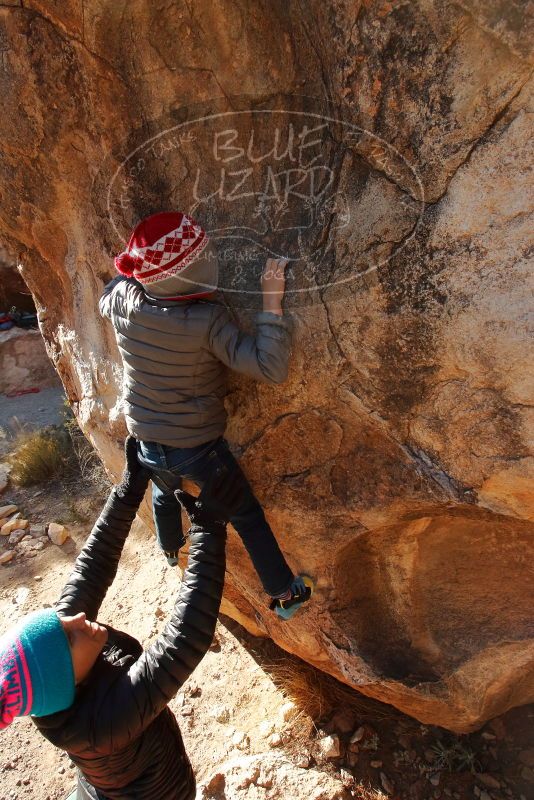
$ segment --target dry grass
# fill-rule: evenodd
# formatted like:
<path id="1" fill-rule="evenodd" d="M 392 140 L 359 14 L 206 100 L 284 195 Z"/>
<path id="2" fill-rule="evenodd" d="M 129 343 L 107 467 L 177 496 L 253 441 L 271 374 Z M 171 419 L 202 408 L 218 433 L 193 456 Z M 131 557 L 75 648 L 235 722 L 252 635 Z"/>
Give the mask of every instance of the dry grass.
<path id="1" fill-rule="evenodd" d="M 385 794 L 379 789 L 374 789 L 366 787 L 360 784 L 355 787 L 353 791 L 356 793 L 352 796 L 357 800 L 389 800 L 389 796 Z"/>
<path id="2" fill-rule="evenodd" d="M 340 709 L 352 710 L 361 719 L 394 719 L 397 715 L 394 709 L 367 698 L 329 675 L 300 660 L 289 658 L 282 658 L 276 661 L 262 664 L 263 668 L 269 673 L 273 681 L 288 698 L 293 701 L 301 712 L 315 722 L 323 719 L 331 713 Z"/>
<path id="3" fill-rule="evenodd" d="M 23 430 L 16 435 L 14 449 L 9 460 L 12 467 L 11 478 L 15 483 L 21 486 L 28 486 L 46 481 L 59 476 L 64 471 L 66 460 L 65 444 L 56 436 L 46 431 L 37 431 L 27 432 Z"/>
<path id="4" fill-rule="evenodd" d="M 101 495 L 107 494 L 111 484 L 100 459 L 88 440 L 84 436 L 70 410 L 66 406 L 63 424 L 36 431 L 27 426 L 18 424 L 13 440 L 9 462 L 12 466 L 11 477 L 13 482 L 21 486 L 28 486 L 60 478 L 67 484 L 82 483 L 90 486 L 92 494 Z"/>
<path id="5" fill-rule="evenodd" d="M 70 467 L 74 467 L 74 471 L 78 471 L 81 477 L 83 482 L 91 484 L 98 494 L 107 494 L 110 488 L 111 483 L 102 463 L 96 452 L 79 427 L 74 417 L 70 416 L 65 419 L 64 427 L 69 435 L 75 464 Z"/>
<path id="6" fill-rule="evenodd" d="M 274 683 L 284 694 L 289 699 L 294 702 L 298 709 L 312 720 L 317 720 L 325 716 L 333 707 L 332 703 L 325 686 L 325 675 L 317 670 L 309 668 L 305 665 L 297 665 L 293 662 L 288 660 L 280 660 L 276 662 L 263 665 L 270 675 Z"/>

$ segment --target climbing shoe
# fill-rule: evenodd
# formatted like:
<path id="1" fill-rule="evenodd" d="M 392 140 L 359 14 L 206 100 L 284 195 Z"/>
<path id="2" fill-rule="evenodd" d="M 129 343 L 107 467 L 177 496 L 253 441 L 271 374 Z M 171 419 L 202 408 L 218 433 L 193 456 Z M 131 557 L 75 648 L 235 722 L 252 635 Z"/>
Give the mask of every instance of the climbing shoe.
<path id="1" fill-rule="evenodd" d="M 286 620 L 291 619 L 301 606 L 311 598 L 314 590 L 314 582 L 308 575 L 299 575 L 294 579 L 286 596 L 277 598 L 273 598 L 270 604 L 270 609 L 274 611 L 281 619 Z"/>
<path id="2" fill-rule="evenodd" d="M 179 554 L 180 550 L 186 543 L 186 538 L 183 534 L 181 539 L 176 550 L 170 551 L 163 551 L 169 566 L 174 567 L 178 565 L 179 561 Z"/>
<path id="3" fill-rule="evenodd" d="M 178 565 L 179 561 L 179 550 L 174 551 L 164 551 L 164 554 L 169 565 L 169 566 L 174 567 Z"/>

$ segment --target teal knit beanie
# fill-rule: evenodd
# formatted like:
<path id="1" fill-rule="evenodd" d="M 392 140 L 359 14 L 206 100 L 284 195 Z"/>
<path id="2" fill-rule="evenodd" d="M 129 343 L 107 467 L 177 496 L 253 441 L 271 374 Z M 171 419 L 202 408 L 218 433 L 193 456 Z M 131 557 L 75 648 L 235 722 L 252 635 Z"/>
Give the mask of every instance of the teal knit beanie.
<path id="1" fill-rule="evenodd" d="M 75 683 L 71 652 L 68 640 L 57 613 L 52 609 L 45 609 L 30 614 L 21 619 L 16 625 L 0 638 L 0 729 L 7 727 L 15 717 L 24 715 L 45 716 L 68 708 L 73 703 L 75 694 Z"/>

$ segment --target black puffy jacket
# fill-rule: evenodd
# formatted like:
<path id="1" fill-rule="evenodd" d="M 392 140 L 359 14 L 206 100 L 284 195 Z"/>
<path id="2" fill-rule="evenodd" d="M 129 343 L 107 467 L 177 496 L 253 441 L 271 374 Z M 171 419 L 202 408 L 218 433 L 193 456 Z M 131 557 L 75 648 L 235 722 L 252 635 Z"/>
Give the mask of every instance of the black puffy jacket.
<path id="1" fill-rule="evenodd" d="M 208 532 L 195 525 L 191 529 L 188 561 L 172 616 L 158 640 L 145 652 L 133 637 L 109 628 L 108 643 L 85 681 L 78 686 L 75 701 L 65 712 L 33 719 L 41 733 L 56 746 L 66 751 L 88 781 L 102 797 L 111 800 L 190 800 L 195 797 L 195 781 L 176 720 L 167 705 L 203 657 L 212 641 L 223 589 L 225 566 L 225 526 L 216 522 Z M 89 620 L 96 620 L 102 601 L 115 576 L 120 556 L 140 501 L 139 495 L 126 495 L 123 500 L 113 490 L 85 546 L 77 559 L 74 570 L 62 593 L 57 609 L 60 617 L 85 612 Z"/>

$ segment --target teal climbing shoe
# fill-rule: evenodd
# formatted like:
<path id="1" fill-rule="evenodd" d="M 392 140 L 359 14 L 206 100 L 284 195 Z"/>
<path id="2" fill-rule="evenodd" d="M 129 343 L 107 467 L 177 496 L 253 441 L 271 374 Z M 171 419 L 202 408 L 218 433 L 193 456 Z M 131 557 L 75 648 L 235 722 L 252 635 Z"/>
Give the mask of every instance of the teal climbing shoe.
<path id="1" fill-rule="evenodd" d="M 300 608 L 305 603 L 310 599 L 314 591 L 314 583 L 310 576 L 304 575 L 298 575 L 290 586 L 291 597 L 287 599 L 273 598 L 270 607 L 279 617 L 285 621 L 291 619 Z"/>

